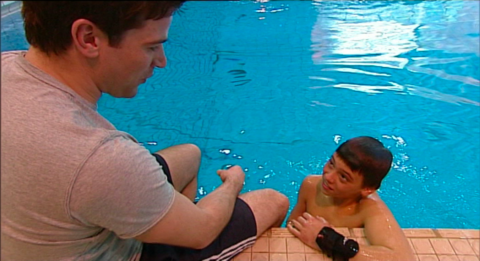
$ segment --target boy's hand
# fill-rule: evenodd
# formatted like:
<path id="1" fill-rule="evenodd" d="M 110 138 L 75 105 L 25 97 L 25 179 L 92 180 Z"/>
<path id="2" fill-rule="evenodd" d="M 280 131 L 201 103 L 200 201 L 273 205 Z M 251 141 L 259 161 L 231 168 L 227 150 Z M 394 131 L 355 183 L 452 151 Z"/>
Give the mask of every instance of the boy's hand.
<path id="1" fill-rule="evenodd" d="M 317 216 L 315 217 L 306 212 L 299 217 L 288 222 L 287 227 L 290 232 L 301 240 L 302 242 L 315 249 L 320 250 L 320 249 L 316 243 L 316 239 L 321 229 L 326 226 L 331 228 L 331 226 L 324 218 Z"/>

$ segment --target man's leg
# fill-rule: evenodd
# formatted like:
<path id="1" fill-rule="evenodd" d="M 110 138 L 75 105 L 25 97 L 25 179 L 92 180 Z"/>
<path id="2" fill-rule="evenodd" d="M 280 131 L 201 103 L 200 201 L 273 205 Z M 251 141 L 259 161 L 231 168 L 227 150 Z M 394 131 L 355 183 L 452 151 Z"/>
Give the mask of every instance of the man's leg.
<path id="1" fill-rule="evenodd" d="M 271 189 L 262 189 L 248 192 L 239 196 L 242 199 L 248 204 L 254 215 L 257 227 L 257 237 L 262 235 L 265 231 L 271 227 L 279 227 L 283 222 L 285 218 L 289 208 L 289 201 L 287 197 L 279 192 L 275 190 Z"/>
<path id="2" fill-rule="evenodd" d="M 172 182 L 175 189 L 189 198 L 194 201 L 197 191 L 197 177 L 199 169 L 201 157 L 201 151 L 195 144 L 182 144 L 181 145 L 177 145 L 155 152 L 157 154 L 161 155 L 167 163 L 172 178 Z"/>

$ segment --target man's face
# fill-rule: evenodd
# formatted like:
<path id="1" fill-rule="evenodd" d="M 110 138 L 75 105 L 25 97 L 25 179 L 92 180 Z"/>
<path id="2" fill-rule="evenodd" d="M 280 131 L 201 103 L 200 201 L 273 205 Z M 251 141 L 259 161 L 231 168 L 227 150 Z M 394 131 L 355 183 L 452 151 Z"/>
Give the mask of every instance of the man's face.
<path id="1" fill-rule="evenodd" d="M 325 165 L 323 169 L 322 190 L 324 194 L 330 196 L 340 198 L 350 198 L 357 197 L 361 195 L 363 181 L 363 177 L 357 172 L 352 171 L 338 155 L 337 153 L 334 153 L 327 163 Z"/>
<path id="2" fill-rule="evenodd" d="M 115 97 L 130 98 L 135 96 L 138 90 L 138 86 L 146 81 L 153 73 L 154 68 L 158 67 L 162 68 L 166 66 L 166 58 L 163 47 L 163 43 L 168 39 L 168 30 L 171 24 L 172 16 L 156 20 L 147 20 L 142 28 L 127 31 L 124 35 L 119 46 L 115 47 L 108 46 L 104 46 L 100 55 L 100 63 L 103 65 L 98 86 L 103 93 L 107 93 Z"/>

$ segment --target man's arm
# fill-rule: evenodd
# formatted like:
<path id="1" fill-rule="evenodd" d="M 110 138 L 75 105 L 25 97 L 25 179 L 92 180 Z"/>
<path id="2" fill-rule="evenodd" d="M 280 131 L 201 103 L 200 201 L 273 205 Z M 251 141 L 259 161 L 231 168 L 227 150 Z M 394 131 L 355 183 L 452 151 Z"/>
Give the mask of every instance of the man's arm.
<path id="1" fill-rule="evenodd" d="M 219 170 L 218 172 L 223 182 L 223 184 L 200 200 L 197 204 L 192 203 L 188 198 L 177 192 L 172 206 L 165 216 L 155 225 L 144 233 L 135 238 L 141 241 L 152 243 L 162 243 L 199 249 L 207 246 L 217 237 L 227 224 L 233 211 L 235 201 L 243 186 L 244 176 L 243 170 L 239 166 L 235 166 L 227 170 Z"/>

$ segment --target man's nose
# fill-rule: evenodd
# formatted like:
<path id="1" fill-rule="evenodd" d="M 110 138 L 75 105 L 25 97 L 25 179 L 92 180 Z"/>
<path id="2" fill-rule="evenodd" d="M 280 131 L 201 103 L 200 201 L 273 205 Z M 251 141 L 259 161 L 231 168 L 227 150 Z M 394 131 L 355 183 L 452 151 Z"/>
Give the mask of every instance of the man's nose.
<path id="1" fill-rule="evenodd" d="M 163 48 L 159 48 L 158 53 L 154 61 L 154 66 L 157 67 L 162 68 L 166 67 L 167 61 L 167 59 L 164 51 Z"/>

